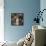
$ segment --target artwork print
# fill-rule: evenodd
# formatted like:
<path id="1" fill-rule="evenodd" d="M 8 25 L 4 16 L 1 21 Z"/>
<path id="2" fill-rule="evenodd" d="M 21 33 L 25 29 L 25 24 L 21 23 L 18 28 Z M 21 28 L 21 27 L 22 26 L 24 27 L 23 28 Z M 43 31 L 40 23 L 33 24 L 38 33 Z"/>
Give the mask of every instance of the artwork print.
<path id="1" fill-rule="evenodd" d="M 24 13 L 11 13 L 11 25 L 16 26 L 23 26 L 24 24 Z"/>

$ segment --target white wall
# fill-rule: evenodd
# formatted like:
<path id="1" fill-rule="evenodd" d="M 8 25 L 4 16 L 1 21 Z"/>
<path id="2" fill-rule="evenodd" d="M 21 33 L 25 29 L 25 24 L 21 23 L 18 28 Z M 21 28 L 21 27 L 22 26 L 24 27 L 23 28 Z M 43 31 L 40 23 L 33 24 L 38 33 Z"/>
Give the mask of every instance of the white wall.
<path id="1" fill-rule="evenodd" d="M 3 9 L 4 5 L 4 0 L 0 0 L 0 42 L 4 41 L 4 7 Z"/>

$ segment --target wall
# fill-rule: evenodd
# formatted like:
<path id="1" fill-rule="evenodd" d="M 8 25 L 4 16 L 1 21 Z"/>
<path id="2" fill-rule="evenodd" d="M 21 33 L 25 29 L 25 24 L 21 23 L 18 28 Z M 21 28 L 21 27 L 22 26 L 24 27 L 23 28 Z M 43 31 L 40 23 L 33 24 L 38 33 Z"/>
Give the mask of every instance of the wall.
<path id="1" fill-rule="evenodd" d="M 25 36 L 30 30 L 31 32 L 32 24 L 32 19 L 33 21 L 34 17 L 36 17 L 35 11 L 36 12 L 38 12 L 40 8 L 40 0 L 4 0 L 4 6 L 5 4 L 4 11 L 4 29 L 5 27 L 4 32 L 4 37 L 5 35 L 4 39 L 8 41 L 17 41 L 21 38 Z M 15 13 L 16 12 L 23 12 L 24 14 L 24 25 L 22 26 L 12 26 L 11 23 L 11 13 Z"/>
<path id="2" fill-rule="evenodd" d="M 45 27 L 46 27 L 46 12 L 45 10 L 42 16 L 44 20 L 43 19 L 43 23 L 41 20 L 40 25 L 41 25 Z M 40 8 L 41 10 L 46 9 L 46 0 L 41 0 L 40 3 Z M 46 45 L 46 41 L 45 39 L 45 43 Z M 45 36 L 46 36 L 46 35 L 45 34 Z"/>
<path id="3" fill-rule="evenodd" d="M 0 42 L 4 41 L 4 4 L 3 0 L 0 0 Z"/>
<path id="4" fill-rule="evenodd" d="M 40 25 L 41 25 L 46 27 L 46 10 L 43 12 L 42 18 L 43 16 L 43 23 L 41 20 Z M 44 9 L 46 9 L 46 4 L 46 0 L 41 0 L 40 3 L 40 7 L 41 11 Z"/>

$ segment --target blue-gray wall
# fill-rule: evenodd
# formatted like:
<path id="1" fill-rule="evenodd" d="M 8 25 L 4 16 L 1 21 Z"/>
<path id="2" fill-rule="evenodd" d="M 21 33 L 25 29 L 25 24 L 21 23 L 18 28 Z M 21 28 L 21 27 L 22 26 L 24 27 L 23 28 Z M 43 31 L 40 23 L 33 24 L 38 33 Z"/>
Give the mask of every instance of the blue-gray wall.
<path id="1" fill-rule="evenodd" d="M 7 0 L 3 1 L 5 2 L 4 6 L 5 5 L 4 9 L 5 7 L 4 12 L 4 16 L 5 14 L 4 19 L 5 24 L 4 22 L 5 30 L 4 28 L 5 32 L 4 31 L 5 38 L 4 36 L 5 40 L 10 41 L 17 41 L 21 38 L 25 36 L 30 30 L 31 32 L 32 25 L 32 21 L 35 16 L 36 18 L 36 14 L 35 14 L 38 10 L 39 12 L 40 6 L 40 0 Z M 11 23 L 11 13 L 15 13 L 16 12 L 23 12 L 24 14 L 24 25 L 22 26 L 12 26 Z"/>
<path id="2" fill-rule="evenodd" d="M 46 27 L 46 10 L 43 12 L 42 18 L 43 16 L 43 23 L 41 20 L 40 25 L 41 25 Z M 46 4 L 46 0 L 41 0 L 40 3 L 40 10 L 43 11 L 41 10 L 46 9 Z"/>
<path id="3" fill-rule="evenodd" d="M 46 0 L 41 0 L 40 3 L 40 10 L 46 9 Z M 40 25 L 41 25 L 46 27 L 46 11 L 45 11 L 42 16 L 43 18 L 43 23 L 41 20 Z M 46 40 L 46 36 L 45 34 L 45 38 Z M 45 39 L 45 43 L 46 45 L 46 41 Z"/>

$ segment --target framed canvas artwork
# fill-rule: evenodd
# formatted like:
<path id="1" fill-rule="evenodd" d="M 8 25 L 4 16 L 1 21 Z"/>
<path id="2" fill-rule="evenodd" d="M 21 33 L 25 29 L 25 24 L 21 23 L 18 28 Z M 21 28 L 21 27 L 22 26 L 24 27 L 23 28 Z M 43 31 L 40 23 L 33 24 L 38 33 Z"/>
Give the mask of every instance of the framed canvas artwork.
<path id="1" fill-rule="evenodd" d="M 11 13 L 11 25 L 16 26 L 23 26 L 24 24 L 24 13 Z"/>

